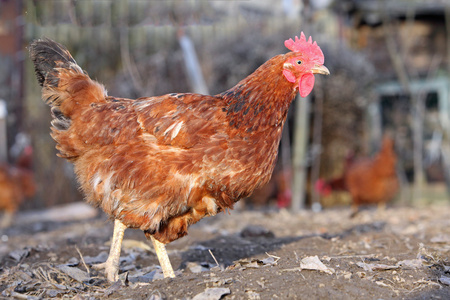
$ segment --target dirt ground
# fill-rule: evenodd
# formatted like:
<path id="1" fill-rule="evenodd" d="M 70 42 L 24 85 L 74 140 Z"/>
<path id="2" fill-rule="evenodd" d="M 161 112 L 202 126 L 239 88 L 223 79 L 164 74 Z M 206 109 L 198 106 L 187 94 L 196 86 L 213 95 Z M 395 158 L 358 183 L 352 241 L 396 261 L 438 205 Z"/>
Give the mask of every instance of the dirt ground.
<path id="1" fill-rule="evenodd" d="M 309 211 L 293 214 L 286 211 L 235 211 L 205 219 L 191 227 L 189 235 L 168 245 L 168 253 L 178 277 L 172 279 L 163 279 L 155 254 L 140 230 L 126 230 L 120 265 L 121 280 L 111 285 L 107 282 L 102 274 L 92 269 L 91 265 L 105 260 L 109 250 L 108 244 L 112 231 L 112 225 L 103 214 L 85 219 L 64 221 L 34 220 L 19 215 L 14 226 L 0 232 L 0 297 L 23 299 L 68 298 L 83 299 L 315 299 L 450 299 L 450 206 L 446 203 L 438 206 L 418 208 L 404 207 L 392 207 L 380 212 L 374 209 L 364 210 L 353 219 L 349 218 L 350 210 L 346 208 L 325 210 L 319 213 Z"/>

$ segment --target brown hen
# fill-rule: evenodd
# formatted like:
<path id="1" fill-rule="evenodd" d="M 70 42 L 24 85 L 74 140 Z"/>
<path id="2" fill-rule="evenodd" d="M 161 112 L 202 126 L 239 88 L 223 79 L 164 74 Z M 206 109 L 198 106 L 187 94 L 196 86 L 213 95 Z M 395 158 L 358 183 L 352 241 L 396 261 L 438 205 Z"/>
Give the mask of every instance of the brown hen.
<path id="1" fill-rule="evenodd" d="M 320 48 L 302 33 L 301 38 L 286 41 L 285 45 L 293 52 L 275 56 L 234 87 L 220 94 L 212 96 L 186 93 L 177 93 L 133 100 L 108 96 L 104 87 L 91 79 L 77 64 L 65 47 L 49 39 L 37 40 L 30 45 L 30 52 L 45 102 L 51 106 L 53 117 L 52 136 L 56 141 L 60 156 L 73 162 L 78 179 L 88 202 L 102 208 L 115 222 L 114 234 L 109 257 L 106 263 L 99 266 L 105 268 L 107 278 L 112 282 L 118 279 L 120 249 L 124 230 L 128 228 L 140 228 L 153 242 L 165 277 L 175 277 L 164 245 L 187 234 L 188 227 L 201 219 L 232 207 L 236 201 L 251 194 L 253 190 L 267 183 L 274 168 L 283 125 L 290 104 L 298 92 L 303 96 L 309 94 L 314 84 L 314 73 L 330 74 L 323 65 L 324 59 Z"/>
<path id="2" fill-rule="evenodd" d="M 31 146 L 27 146 L 23 151 L 14 164 L 4 163 L 0 164 L 0 210 L 4 210 L 4 215 L 0 224 L 0 228 L 5 228 L 11 225 L 14 215 L 25 198 L 29 198 L 34 196 L 36 192 L 36 185 L 33 172 L 31 168 L 31 164 L 32 150 Z"/>
<path id="3" fill-rule="evenodd" d="M 345 175 L 345 184 L 352 197 L 352 216 L 357 214 L 360 205 L 376 204 L 380 207 L 384 207 L 388 201 L 392 200 L 398 191 L 399 187 L 398 177 L 396 171 L 396 167 L 397 157 L 394 150 L 394 140 L 388 136 L 384 136 L 379 152 L 372 158 L 365 158 L 352 162 L 348 168 Z"/>

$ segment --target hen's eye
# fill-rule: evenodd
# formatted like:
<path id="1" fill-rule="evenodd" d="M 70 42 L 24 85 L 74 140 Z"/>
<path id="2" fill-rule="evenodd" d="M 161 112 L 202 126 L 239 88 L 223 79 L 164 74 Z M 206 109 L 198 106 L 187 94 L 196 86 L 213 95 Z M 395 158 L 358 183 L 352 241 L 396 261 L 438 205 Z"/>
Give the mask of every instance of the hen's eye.
<path id="1" fill-rule="evenodd" d="M 297 60 L 296 62 L 299 66 L 300 64 L 301 66 L 302 62 L 301 60 Z"/>

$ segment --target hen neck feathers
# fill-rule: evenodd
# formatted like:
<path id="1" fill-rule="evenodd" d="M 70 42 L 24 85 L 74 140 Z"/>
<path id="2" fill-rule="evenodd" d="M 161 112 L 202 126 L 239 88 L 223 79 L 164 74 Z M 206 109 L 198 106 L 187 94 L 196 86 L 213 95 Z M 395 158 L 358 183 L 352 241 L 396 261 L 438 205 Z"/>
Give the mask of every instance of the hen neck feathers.
<path id="1" fill-rule="evenodd" d="M 219 95 L 225 100 L 226 106 L 224 109 L 227 113 L 229 121 L 229 125 L 233 127 L 243 129 L 249 132 L 266 129 L 269 127 L 275 127 L 282 126 L 285 120 L 289 106 L 297 92 L 293 84 L 286 80 L 282 74 L 283 63 L 285 55 L 279 55 L 274 57 L 262 65 L 253 73 L 241 81 L 235 86 Z"/>

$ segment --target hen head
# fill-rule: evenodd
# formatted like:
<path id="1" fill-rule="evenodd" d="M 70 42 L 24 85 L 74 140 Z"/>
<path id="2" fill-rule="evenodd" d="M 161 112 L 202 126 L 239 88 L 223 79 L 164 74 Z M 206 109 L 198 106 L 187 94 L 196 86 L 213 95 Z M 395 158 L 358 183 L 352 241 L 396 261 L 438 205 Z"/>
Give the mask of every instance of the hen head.
<path id="1" fill-rule="evenodd" d="M 313 88 L 315 79 L 314 78 L 314 74 L 319 74 L 330 75 L 329 70 L 324 65 L 324 56 L 320 48 L 315 41 L 313 44 L 311 36 L 307 41 L 303 31 L 300 37 L 301 38 L 295 37 L 295 41 L 291 39 L 285 41 L 285 46 L 293 52 L 286 54 L 287 58 L 283 65 L 283 74 L 288 81 L 297 84 L 301 97 L 305 97 L 310 93 Z"/>

